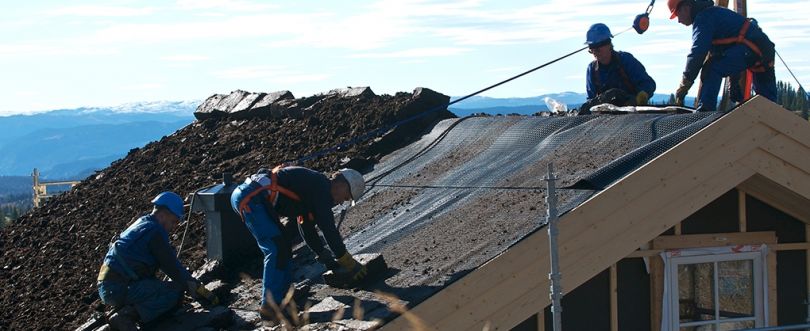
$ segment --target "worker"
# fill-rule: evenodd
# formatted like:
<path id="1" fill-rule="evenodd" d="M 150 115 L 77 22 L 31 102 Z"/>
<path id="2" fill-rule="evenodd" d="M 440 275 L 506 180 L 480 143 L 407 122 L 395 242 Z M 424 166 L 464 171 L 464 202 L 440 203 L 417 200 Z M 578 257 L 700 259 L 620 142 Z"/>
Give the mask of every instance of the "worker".
<path id="1" fill-rule="evenodd" d="M 619 106 L 646 105 L 656 89 L 656 83 L 648 74 L 644 66 L 630 53 L 621 51 L 615 51 L 612 42 L 613 35 L 604 23 L 596 23 L 589 28 L 586 34 L 586 46 L 595 59 L 588 66 L 586 74 L 586 88 L 588 101 L 580 107 L 580 114 L 588 114 L 590 107 L 603 103 L 609 103 Z"/>
<path id="2" fill-rule="evenodd" d="M 776 85 L 774 67 L 775 46 L 754 20 L 748 19 L 737 13 L 726 8 L 715 6 L 711 0 L 668 0 L 668 5 L 671 12 L 671 20 L 678 16 L 678 22 L 686 26 L 692 26 L 692 45 L 681 81 L 675 95 L 677 104 L 683 105 L 684 99 L 697 76 L 701 71 L 701 86 L 697 109 L 701 111 L 715 111 L 722 77 L 738 77 L 739 73 L 747 69 L 753 71 L 753 85 L 756 93 L 776 102 Z M 741 93 L 732 93 L 733 102 L 741 102 Z"/>
<path id="3" fill-rule="evenodd" d="M 109 319 L 109 325 L 118 330 L 136 330 L 136 322 L 148 323 L 177 306 L 181 302 L 183 291 L 188 291 L 189 295 L 198 300 L 202 294 L 211 303 L 218 304 L 218 299 L 212 294 L 183 267 L 177 257 L 176 251 L 170 244 L 168 234 L 176 228 L 184 213 L 182 197 L 173 192 L 162 192 L 151 201 L 153 208 L 151 213 L 138 219 L 113 240 L 104 258 L 98 277 L 98 290 L 101 300 L 116 311 Z M 172 281 L 161 281 L 156 278 L 156 272 L 160 268 Z"/>
<path id="4" fill-rule="evenodd" d="M 261 169 L 235 188 L 231 196 L 231 207 L 239 214 L 254 237 L 264 256 L 262 297 L 259 312 L 261 317 L 266 320 L 275 320 L 280 311 L 287 312 L 280 306 L 292 283 L 292 238 L 284 234 L 284 227 L 279 217 L 284 215 L 290 220 L 296 220 L 298 231 L 306 244 L 316 255 L 316 259 L 324 265 L 358 282 L 366 276 L 366 267 L 357 261 L 347 250 L 334 221 L 332 207 L 350 200 L 354 203 L 364 194 L 365 184 L 362 174 L 352 169 L 341 169 L 328 178 L 324 174 L 307 168 L 294 166 L 286 167 L 279 166 L 271 171 Z M 322 232 L 331 251 L 325 247 L 316 229 Z"/>

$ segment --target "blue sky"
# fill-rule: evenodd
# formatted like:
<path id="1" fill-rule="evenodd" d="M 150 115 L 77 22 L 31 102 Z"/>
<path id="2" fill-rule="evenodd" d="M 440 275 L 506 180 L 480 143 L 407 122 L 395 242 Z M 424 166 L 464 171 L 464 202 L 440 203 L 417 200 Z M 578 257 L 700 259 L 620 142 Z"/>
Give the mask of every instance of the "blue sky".
<path id="1" fill-rule="evenodd" d="M 634 17 L 646 9 L 648 1 L 585 0 L 581 1 L 470 0 L 466 1 L 384 0 L 350 1 L 257 1 L 223 0 L 134 1 L 120 0 L 90 1 L 37 1 L 8 2 L 0 13 L 0 101 L 0 115 L 85 106 L 110 106 L 131 102 L 167 100 L 201 100 L 213 94 L 240 89 L 256 92 L 290 90 L 297 98 L 346 86 L 369 86 L 378 94 L 391 94 L 424 86 L 452 96 L 466 95 L 581 47 L 587 27 L 596 22 L 604 22 L 616 33 L 630 26 Z M 658 83 L 658 93 L 672 93 L 678 84 L 690 43 L 691 30 L 670 19 L 665 0 L 658 0 L 653 11 L 650 30 L 642 36 L 630 30 L 614 39 L 615 48 L 633 53 Z M 749 0 L 749 16 L 756 17 L 785 60 L 804 85 L 810 84 L 810 8 L 805 1 Z M 584 92 L 584 73 L 592 55 L 582 52 L 556 64 L 483 94 L 494 97 L 526 97 L 562 91 Z M 777 79 L 794 82 L 782 64 L 777 62 Z"/>

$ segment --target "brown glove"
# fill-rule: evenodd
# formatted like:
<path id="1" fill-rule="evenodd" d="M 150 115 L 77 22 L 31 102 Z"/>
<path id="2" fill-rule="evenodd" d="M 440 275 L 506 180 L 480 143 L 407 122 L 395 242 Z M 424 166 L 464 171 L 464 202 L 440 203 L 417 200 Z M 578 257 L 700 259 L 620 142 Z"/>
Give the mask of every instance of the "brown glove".
<path id="1" fill-rule="evenodd" d="M 635 105 L 639 106 L 643 106 L 648 104 L 649 97 L 648 93 L 644 91 L 639 91 L 635 98 Z"/>
<path id="2" fill-rule="evenodd" d="M 186 282 L 188 289 L 188 294 L 195 300 L 199 302 L 203 299 L 208 303 L 212 305 L 219 305 L 219 298 L 211 292 L 201 283 L 195 280 L 190 280 Z"/>
<path id="3" fill-rule="evenodd" d="M 685 97 L 695 81 L 690 80 L 685 77 L 683 77 L 681 81 L 680 85 L 676 91 L 675 96 L 676 105 L 683 106 Z"/>

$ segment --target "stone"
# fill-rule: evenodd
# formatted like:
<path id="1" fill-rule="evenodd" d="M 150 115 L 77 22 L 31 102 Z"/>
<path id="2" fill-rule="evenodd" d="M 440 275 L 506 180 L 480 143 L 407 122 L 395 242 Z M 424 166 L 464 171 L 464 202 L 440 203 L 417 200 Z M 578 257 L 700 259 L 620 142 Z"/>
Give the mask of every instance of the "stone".
<path id="1" fill-rule="evenodd" d="M 384 276 L 387 272 L 388 268 L 382 255 L 377 253 L 371 253 L 367 254 L 358 254 L 353 257 L 360 263 L 366 266 L 367 270 L 367 276 L 359 283 L 355 283 L 350 274 L 342 272 L 335 272 L 331 270 L 326 271 L 322 276 L 325 283 L 331 286 L 339 288 L 352 288 L 360 286 L 365 283 L 372 282 L 377 279 Z"/>
<path id="2" fill-rule="evenodd" d="M 373 97 L 377 95 L 369 88 L 371 87 L 352 87 L 333 89 L 326 93 L 328 95 L 334 95 L 343 98 L 347 98 L 360 97 L 358 98 Z"/>
<path id="3" fill-rule="evenodd" d="M 195 118 L 198 120 L 203 120 L 224 115 L 220 112 L 215 110 L 215 106 L 227 95 L 221 94 L 214 94 L 206 99 L 205 101 L 198 106 L 194 113 Z"/>
<path id="4" fill-rule="evenodd" d="M 325 298 L 320 302 L 309 308 L 305 313 L 308 317 L 308 320 L 312 323 L 332 321 L 336 314 L 340 315 L 340 318 L 345 318 L 347 315 L 351 317 L 351 307 L 341 302 L 330 296 Z"/>
<path id="5" fill-rule="evenodd" d="M 215 110 L 228 114 L 229 114 L 234 107 L 246 97 L 251 93 L 246 91 L 241 90 L 237 90 L 232 92 L 226 96 L 218 103 L 214 107 Z"/>

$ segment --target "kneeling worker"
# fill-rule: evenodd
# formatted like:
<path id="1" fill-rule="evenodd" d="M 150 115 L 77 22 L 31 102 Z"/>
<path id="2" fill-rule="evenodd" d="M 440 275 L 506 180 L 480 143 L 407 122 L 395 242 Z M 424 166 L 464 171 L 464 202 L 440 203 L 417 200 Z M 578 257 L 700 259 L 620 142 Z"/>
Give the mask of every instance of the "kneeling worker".
<path id="1" fill-rule="evenodd" d="M 298 221 L 298 229 L 305 242 L 317 256 L 317 260 L 331 269 L 346 273 L 355 281 L 363 280 L 367 272 L 365 266 L 356 261 L 347 250 L 334 221 L 332 207 L 350 200 L 355 201 L 361 197 L 365 189 L 365 183 L 361 174 L 354 169 L 342 169 L 332 175 L 331 179 L 319 172 L 303 167 L 277 167 L 271 171 L 263 169 L 250 176 L 231 193 L 231 206 L 242 218 L 264 255 L 263 285 L 261 304 L 259 311 L 263 319 L 274 320 L 282 302 L 292 283 L 292 254 L 291 239 L 285 235 L 279 216 L 285 216 L 289 219 Z M 316 227 L 322 232 L 331 250 L 326 249 L 317 231 Z M 336 262 L 333 256 L 339 257 Z"/>
<path id="2" fill-rule="evenodd" d="M 595 58 L 588 66 L 586 74 L 586 88 L 588 100 L 580 108 L 580 114 L 589 114 L 590 107 L 604 103 L 609 103 L 619 106 L 646 105 L 656 89 L 656 83 L 647 73 L 645 68 L 631 53 L 620 51 L 615 51 L 611 40 L 613 36 L 607 26 L 602 23 L 596 23 L 591 26 L 586 34 L 586 44 Z"/>
<path id="3" fill-rule="evenodd" d="M 98 289 L 101 300 L 118 311 L 110 317 L 109 324 L 116 330 L 136 330 L 136 322 L 148 323 L 179 304 L 184 291 L 188 291 L 189 295 L 196 299 L 203 297 L 213 304 L 218 304 L 218 299 L 212 294 L 183 267 L 177 257 L 176 251 L 169 242 L 169 233 L 175 229 L 183 216 L 183 199 L 174 192 L 162 192 L 151 201 L 154 207 L 152 213 L 140 218 L 131 225 L 112 242 L 103 262 L 98 278 Z M 155 275 L 158 268 L 171 278 L 171 282 L 158 280 Z"/>

